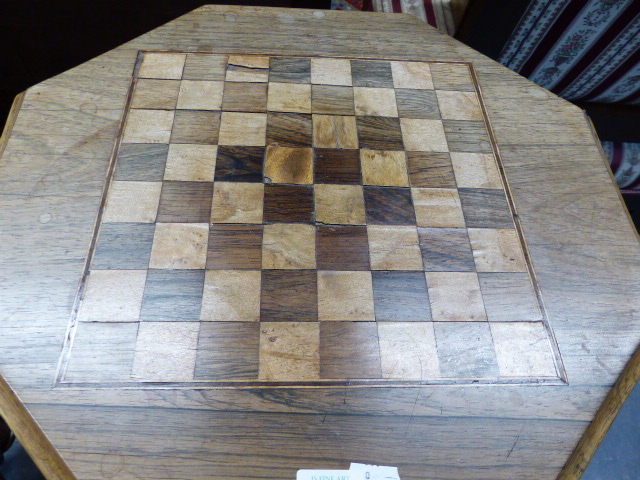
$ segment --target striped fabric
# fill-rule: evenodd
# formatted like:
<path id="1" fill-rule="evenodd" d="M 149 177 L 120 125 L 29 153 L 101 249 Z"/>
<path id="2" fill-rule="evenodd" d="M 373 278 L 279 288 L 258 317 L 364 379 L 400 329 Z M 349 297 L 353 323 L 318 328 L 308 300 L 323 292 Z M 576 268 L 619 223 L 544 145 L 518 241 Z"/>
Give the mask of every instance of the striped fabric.
<path id="1" fill-rule="evenodd" d="M 628 143 L 603 141 L 602 144 L 604 150 L 609 160 L 617 182 L 622 191 L 626 193 L 635 193 L 640 194 L 640 143 Z"/>
<path id="2" fill-rule="evenodd" d="M 501 54 L 499 62 L 567 100 L 606 103 L 640 104 L 640 0 L 532 0 Z"/>
<path id="3" fill-rule="evenodd" d="M 338 0 L 332 0 L 331 9 L 340 10 L 366 10 L 389 13 L 408 13 L 438 29 L 444 33 L 451 35 L 455 34 L 455 27 L 450 0 Z"/>

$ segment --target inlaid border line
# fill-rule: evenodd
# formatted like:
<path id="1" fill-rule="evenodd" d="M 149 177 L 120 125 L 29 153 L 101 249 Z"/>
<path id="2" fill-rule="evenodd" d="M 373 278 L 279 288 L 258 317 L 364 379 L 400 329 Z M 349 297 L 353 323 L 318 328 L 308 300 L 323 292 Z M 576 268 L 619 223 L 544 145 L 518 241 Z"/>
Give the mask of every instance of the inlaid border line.
<path id="1" fill-rule="evenodd" d="M 542 294 L 540 286 L 529 251 L 519 216 L 517 212 L 502 160 L 497 140 L 496 140 L 488 113 L 485 106 L 478 76 L 473 66 L 472 62 L 459 62 L 465 63 L 468 67 L 479 102 L 496 162 L 498 167 L 508 203 L 520 242 L 523 248 L 523 252 L 530 277 L 533 284 L 535 295 L 543 318 L 543 322 L 549 341 L 552 350 L 555 367 L 559 378 L 564 384 L 569 385 L 568 377 L 558 345 L 557 340 L 549 321 L 547 312 L 542 298 Z"/>
<path id="2" fill-rule="evenodd" d="M 82 275 L 79 281 L 73 303 L 71 317 L 62 348 L 53 383 L 53 388 L 62 383 L 67 369 L 71 354 L 77 326 L 77 318 L 81 300 L 84 294 L 94 255 L 107 199 L 108 192 L 114 177 L 117 155 L 119 151 L 126 120 L 129 114 L 134 90 L 138 77 L 138 73 L 144 55 L 144 51 L 138 51 L 122 115 L 118 132 L 112 150 L 106 174 L 105 183 L 102 191 L 100 204 L 94 225 L 86 259 L 83 266 Z"/>

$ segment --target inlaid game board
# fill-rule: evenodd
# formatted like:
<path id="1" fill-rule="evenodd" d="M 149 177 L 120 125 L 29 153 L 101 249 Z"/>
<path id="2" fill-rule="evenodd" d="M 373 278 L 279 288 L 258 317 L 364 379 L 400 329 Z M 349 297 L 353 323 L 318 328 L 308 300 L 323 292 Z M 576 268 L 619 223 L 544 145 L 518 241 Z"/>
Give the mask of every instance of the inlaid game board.
<path id="1" fill-rule="evenodd" d="M 350 59 L 145 52 L 136 66 L 129 102 L 88 261 L 62 357 L 58 385 L 103 384 L 111 386 L 201 383 L 203 387 L 357 385 L 560 382 L 562 369 L 526 249 L 471 65 L 465 64 Z"/>

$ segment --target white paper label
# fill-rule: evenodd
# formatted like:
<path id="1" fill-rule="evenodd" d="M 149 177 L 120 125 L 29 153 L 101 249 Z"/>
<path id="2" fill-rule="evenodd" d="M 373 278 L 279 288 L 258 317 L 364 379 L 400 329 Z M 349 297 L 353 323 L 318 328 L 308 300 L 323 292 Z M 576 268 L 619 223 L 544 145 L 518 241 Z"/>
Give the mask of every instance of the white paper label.
<path id="1" fill-rule="evenodd" d="M 297 480 L 400 480 L 398 469 L 394 467 L 370 465 L 351 463 L 350 470 L 299 470 L 297 473 Z"/>

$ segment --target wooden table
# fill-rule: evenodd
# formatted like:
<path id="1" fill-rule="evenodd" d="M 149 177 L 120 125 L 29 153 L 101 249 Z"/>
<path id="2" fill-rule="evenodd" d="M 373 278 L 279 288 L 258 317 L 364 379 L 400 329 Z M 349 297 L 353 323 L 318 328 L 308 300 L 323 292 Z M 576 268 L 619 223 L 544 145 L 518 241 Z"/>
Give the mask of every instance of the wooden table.
<path id="1" fill-rule="evenodd" d="M 411 17 L 396 15 L 206 6 L 30 90 L 18 98 L 0 147 L 1 412 L 48 478 L 110 479 L 293 478 L 298 468 L 345 469 L 351 461 L 399 466 L 402 479 L 578 477 L 639 372 L 634 352 L 640 333 L 637 293 L 640 283 L 638 242 L 591 126 L 580 110 Z"/>

